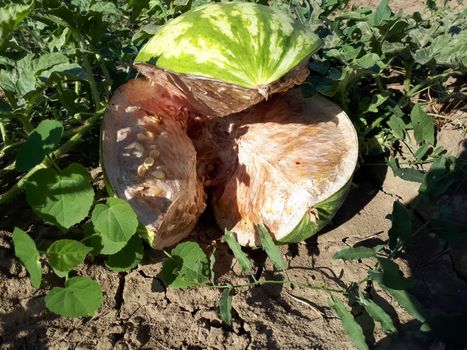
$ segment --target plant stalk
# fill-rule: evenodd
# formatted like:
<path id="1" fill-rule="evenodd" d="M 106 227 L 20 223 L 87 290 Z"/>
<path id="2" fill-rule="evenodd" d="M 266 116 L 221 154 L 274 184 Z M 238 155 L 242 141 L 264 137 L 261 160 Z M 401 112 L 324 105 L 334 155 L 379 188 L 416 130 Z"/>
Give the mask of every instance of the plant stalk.
<path id="1" fill-rule="evenodd" d="M 100 109 L 102 110 L 97 111 L 93 117 L 89 118 L 79 131 L 73 136 L 65 143 L 59 148 L 51 154 L 51 158 L 57 158 L 67 153 L 75 146 L 80 142 L 82 137 L 100 120 L 103 114 L 104 109 Z M 0 206 L 5 204 L 12 200 L 17 194 L 20 189 L 22 189 L 27 180 L 38 170 L 48 167 L 51 163 L 50 158 L 46 157 L 41 164 L 36 166 L 30 170 L 14 185 L 5 193 L 0 197 Z"/>

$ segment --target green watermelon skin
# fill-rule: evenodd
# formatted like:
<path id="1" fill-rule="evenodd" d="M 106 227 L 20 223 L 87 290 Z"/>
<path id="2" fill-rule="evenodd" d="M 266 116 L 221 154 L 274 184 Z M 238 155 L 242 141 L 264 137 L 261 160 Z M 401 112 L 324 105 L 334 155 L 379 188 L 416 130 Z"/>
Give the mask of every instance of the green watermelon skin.
<path id="1" fill-rule="evenodd" d="M 143 48 L 135 59 L 135 63 L 151 63 L 157 67 L 173 72 L 208 78 L 250 89 L 258 89 L 279 79 L 322 46 L 322 42 L 319 37 L 303 25 L 282 12 L 260 4 L 232 2 L 234 3 L 216 3 L 201 6 L 189 11 L 166 24 Z"/>

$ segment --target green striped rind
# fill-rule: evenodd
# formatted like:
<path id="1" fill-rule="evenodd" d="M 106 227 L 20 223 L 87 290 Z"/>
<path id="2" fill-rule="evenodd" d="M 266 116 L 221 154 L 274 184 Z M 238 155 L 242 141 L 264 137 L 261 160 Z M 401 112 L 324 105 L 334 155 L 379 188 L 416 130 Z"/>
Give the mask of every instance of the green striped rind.
<path id="1" fill-rule="evenodd" d="M 256 88 L 276 81 L 319 48 L 322 43 L 318 36 L 284 13 L 266 6 L 250 3 L 237 3 L 214 3 L 201 6 L 189 11 L 166 24 L 143 48 L 135 59 L 135 63 L 142 62 L 151 63 L 160 68 L 175 72 L 202 76 L 249 88 Z"/>
<path id="2" fill-rule="evenodd" d="M 319 218 L 316 223 L 312 222 L 309 215 L 305 215 L 301 221 L 290 234 L 277 241 L 280 243 L 297 243 L 307 239 L 315 234 L 323 228 L 334 216 L 342 204 L 350 188 L 351 180 L 349 180 L 342 188 L 333 195 L 315 206 L 315 208 L 318 212 L 318 216 Z"/>

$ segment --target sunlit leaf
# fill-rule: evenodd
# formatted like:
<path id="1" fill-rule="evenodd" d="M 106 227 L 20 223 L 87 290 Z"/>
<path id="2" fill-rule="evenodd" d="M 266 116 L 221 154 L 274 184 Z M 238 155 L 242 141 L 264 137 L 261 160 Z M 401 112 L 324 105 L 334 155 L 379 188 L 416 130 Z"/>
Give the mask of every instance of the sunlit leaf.
<path id="1" fill-rule="evenodd" d="M 334 310 L 341 321 L 343 327 L 346 332 L 356 347 L 360 350 L 368 350 L 368 347 L 366 343 L 362 328 L 355 320 L 352 314 L 347 309 L 341 299 L 337 297 L 330 297 L 328 301 L 329 306 Z"/>
<path id="2" fill-rule="evenodd" d="M 279 248 L 275 244 L 270 234 L 264 225 L 258 224 L 257 226 L 258 232 L 260 236 L 262 246 L 265 251 L 274 264 L 277 269 L 282 270 L 286 269 L 286 265 L 283 260 Z"/>
<path id="3" fill-rule="evenodd" d="M 94 190 L 90 183 L 92 179 L 87 170 L 81 164 L 73 163 L 60 172 L 52 168 L 42 169 L 37 171 L 30 177 L 26 183 L 26 197 L 33 210 L 44 220 L 66 229 L 83 220 L 88 214 L 93 202 L 94 196 Z"/>
<path id="4" fill-rule="evenodd" d="M 185 288 L 197 285 L 209 279 L 209 259 L 197 243 L 193 242 L 184 242 L 179 244 L 171 251 L 170 255 L 171 257 L 164 262 L 160 277 L 164 283 L 166 285 L 173 288 Z"/>
<path id="5" fill-rule="evenodd" d="M 78 241 L 67 239 L 62 239 L 54 242 L 47 250 L 47 256 L 48 262 L 58 276 L 63 277 L 67 276 L 69 272 L 82 263 L 87 254 L 91 252 L 92 248 L 87 247 L 82 243 Z"/>
<path id="6" fill-rule="evenodd" d="M 238 261 L 243 270 L 247 273 L 251 273 L 251 265 L 247 255 L 243 252 L 240 245 L 235 238 L 232 232 L 226 229 L 225 229 L 224 233 L 226 241 L 228 245 L 232 251 L 235 257 Z"/>
<path id="7" fill-rule="evenodd" d="M 19 228 L 15 227 L 12 236 L 14 246 L 15 250 L 15 254 L 20 261 L 24 265 L 30 276 L 31 283 L 34 288 L 39 288 L 41 283 L 42 275 L 42 267 L 39 259 L 40 255 L 37 249 L 34 241 L 29 235 Z"/>
<path id="8" fill-rule="evenodd" d="M 376 256 L 376 252 L 371 248 L 360 246 L 358 247 L 346 248 L 334 254 L 333 259 L 352 260 L 368 258 L 374 257 Z"/>
<path id="9" fill-rule="evenodd" d="M 91 316 L 98 310 L 102 303 L 103 299 L 102 291 L 100 285 L 95 281 L 89 277 L 73 277 L 67 280 L 65 288 L 59 287 L 54 288 L 45 296 L 45 306 L 51 311 L 57 314 L 68 317 L 74 317 Z"/>

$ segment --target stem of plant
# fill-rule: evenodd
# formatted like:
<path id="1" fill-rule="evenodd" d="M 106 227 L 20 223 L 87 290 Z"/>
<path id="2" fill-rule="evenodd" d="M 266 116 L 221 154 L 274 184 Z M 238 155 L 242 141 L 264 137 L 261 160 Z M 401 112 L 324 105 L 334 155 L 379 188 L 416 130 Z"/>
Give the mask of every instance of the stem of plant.
<path id="1" fill-rule="evenodd" d="M 101 119 L 104 109 L 98 111 L 94 116 L 88 119 L 79 132 L 72 136 L 68 141 L 50 155 L 54 158 L 57 158 L 69 152 L 74 146 L 80 142 L 82 137 Z M 45 168 L 50 165 L 50 158 L 45 158 L 43 162 L 30 170 L 14 185 L 5 193 L 0 197 L 0 205 L 4 205 L 13 199 L 21 188 L 22 188 L 30 176 L 36 172 L 37 170 Z"/>
<path id="2" fill-rule="evenodd" d="M 246 288 L 260 285 L 271 284 L 279 284 L 283 285 L 285 284 L 292 285 L 296 285 L 304 288 L 316 290 L 323 290 L 329 292 L 344 293 L 344 289 L 338 289 L 328 288 L 324 286 L 315 286 L 304 283 L 299 281 L 287 280 L 256 280 L 254 282 L 236 285 L 207 285 L 207 287 L 212 288 L 224 289 L 227 288 Z"/>

